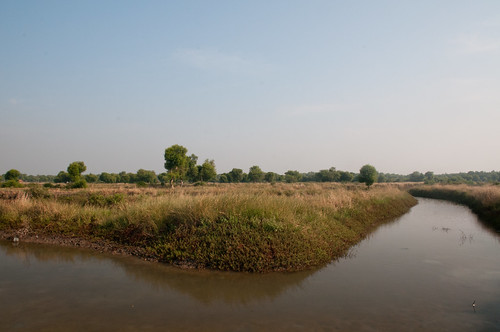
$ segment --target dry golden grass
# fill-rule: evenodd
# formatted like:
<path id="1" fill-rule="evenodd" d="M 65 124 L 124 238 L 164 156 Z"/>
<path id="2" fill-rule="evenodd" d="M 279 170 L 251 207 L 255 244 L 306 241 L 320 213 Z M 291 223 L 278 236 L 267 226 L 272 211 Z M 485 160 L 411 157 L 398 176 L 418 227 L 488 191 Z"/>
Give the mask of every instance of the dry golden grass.
<path id="1" fill-rule="evenodd" d="M 496 185 L 489 185 L 473 186 L 464 184 L 452 185 L 447 185 L 435 184 L 435 185 L 424 187 L 422 188 L 427 188 L 428 190 L 449 191 L 461 192 L 473 197 L 486 206 L 496 204 L 500 202 L 500 186 Z"/>

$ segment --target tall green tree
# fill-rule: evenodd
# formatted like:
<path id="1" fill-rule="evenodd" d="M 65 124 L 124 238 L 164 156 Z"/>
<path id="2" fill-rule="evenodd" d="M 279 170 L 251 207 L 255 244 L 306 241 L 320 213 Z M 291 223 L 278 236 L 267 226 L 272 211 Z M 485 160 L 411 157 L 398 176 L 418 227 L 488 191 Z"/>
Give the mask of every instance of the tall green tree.
<path id="1" fill-rule="evenodd" d="M 23 186 L 19 181 L 21 174 L 18 170 L 14 169 L 12 169 L 10 170 L 4 174 L 4 179 L 6 180 L 3 184 L 2 182 L 2 187 L 21 187 Z"/>
<path id="2" fill-rule="evenodd" d="M 230 182 L 237 183 L 241 182 L 243 179 L 243 169 L 233 168 L 228 174 Z"/>
<path id="3" fill-rule="evenodd" d="M 273 172 L 267 172 L 264 177 L 264 179 L 266 182 L 273 183 L 277 181 L 279 175 L 277 173 Z"/>
<path id="4" fill-rule="evenodd" d="M 300 181 L 302 176 L 301 175 L 298 171 L 290 170 L 286 172 L 285 173 L 285 181 L 288 183 L 292 183 Z"/>
<path id="5" fill-rule="evenodd" d="M 199 174 L 197 164 L 198 157 L 196 155 L 192 154 L 188 158 L 188 165 L 186 175 L 187 180 L 191 182 L 196 182 L 199 178 Z"/>
<path id="6" fill-rule="evenodd" d="M 189 164 L 189 159 L 186 154 L 187 154 L 188 149 L 180 145 L 175 144 L 165 150 L 164 156 L 165 158 L 165 162 L 164 166 L 168 173 L 171 175 L 172 179 L 178 179 L 182 180 L 186 174 Z"/>
<path id="7" fill-rule="evenodd" d="M 91 174 L 93 173 L 86 175 L 85 174 L 84 178 L 87 182 L 92 183 L 93 183 L 97 182 L 99 177 L 95 174 Z"/>
<path id="8" fill-rule="evenodd" d="M 345 171 L 339 171 L 340 176 L 339 181 L 342 182 L 351 182 L 353 180 L 354 176 L 352 173 Z"/>
<path id="9" fill-rule="evenodd" d="M 409 175 L 409 181 L 412 182 L 420 182 L 424 181 L 425 175 L 417 171 L 415 171 Z"/>
<path id="10" fill-rule="evenodd" d="M 361 167 L 360 172 L 358 179 L 360 183 L 365 183 L 368 188 L 377 180 L 377 176 L 378 174 L 374 166 L 368 164 Z"/>
<path id="11" fill-rule="evenodd" d="M 201 165 L 200 176 L 203 181 L 211 181 L 216 179 L 217 174 L 214 160 L 210 160 L 206 159 L 204 163 Z"/>
<path id="12" fill-rule="evenodd" d="M 320 170 L 317 174 L 316 176 L 318 181 L 323 182 L 336 182 L 340 181 L 340 175 L 341 175 L 339 171 L 337 171 L 335 167 L 331 167 L 330 169 L 326 170 Z"/>
<path id="13" fill-rule="evenodd" d="M 5 180 L 8 181 L 14 181 L 18 182 L 21 175 L 21 174 L 18 170 L 14 169 L 10 169 L 12 170 L 7 171 L 4 175 Z"/>
<path id="14" fill-rule="evenodd" d="M 427 171 L 424 176 L 425 176 L 425 178 L 424 182 L 428 184 L 430 184 L 434 182 L 434 173 L 431 171 Z"/>
<path id="15" fill-rule="evenodd" d="M 76 181 L 80 180 L 81 174 L 86 171 L 86 167 L 83 161 L 77 161 L 70 163 L 69 167 L 68 165 L 67 171 L 70 176 L 72 182 L 76 182 Z"/>
<path id="16" fill-rule="evenodd" d="M 101 182 L 108 183 L 116 183 L 119 179 L 119 178 L 118 174 L 112 173 L 102 172 L 99 177 L 99 179 Z"/>
<path id="17" fill-rule="evenodd" d="M 128 172 L 123 171 L 118 174 L 119 179 L 117 180 L 121 183 L 130 183 L 130 175 L 126 173 Z"/>
<path id="18" fill-rule="evenodd" d="M 262 182 L 264 178 L 264 173 L 259 166 L 253 166 L 249 168 L 248 179 L 251 182 Z"/>
<path id="19" fill-rule="evenodd" d="M 72 183 L 70 186 L 72 188 L 83 188 L 87 187 L 87 183 L 84 178 L 81 177 L 81 174 L 86 171 L 86 167 L 83 161 L 77 161 L 70 163 L 67 169 L 70 179 Z"/>
<path id="20" fill-rule="evenodd" d="M 218 182 L 223 183 L 229 183 L 230 181 L 229 182 L 229 177 L 227 173 L 223 173 L 222 175 L 221 173 L 218 179 Z"/>
<path id="21" fill-rule="evenodd" d="M 138 182 L 142 181 L 143 182 L 151 184 L 158 183 L 159 181 L 157 176 L 155 172 L 150 170 L 139 169 L 136 174 L 137 177 L 136 178 Z"/>

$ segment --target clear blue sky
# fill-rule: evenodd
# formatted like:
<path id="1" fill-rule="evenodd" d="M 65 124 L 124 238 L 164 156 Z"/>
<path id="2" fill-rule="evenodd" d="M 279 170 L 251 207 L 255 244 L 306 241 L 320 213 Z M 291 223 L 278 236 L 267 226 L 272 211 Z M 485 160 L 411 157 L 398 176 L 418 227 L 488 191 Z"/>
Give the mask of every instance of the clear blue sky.
<path id="1" fill-rule="evenodd" d="M 258 164 L 263 170 L 283 173 L 288 170 L 315 171 L 332 167 L 357 172 L 362 165 L 370 163 L 381 172 L 407 174 L 413 171 L 444 173 L 474 170 L 500 170 L 500 1 L 402 1 L 67 1 L 1 0 L 0 5 L 0 174 L 14 168 L 29 174 L 56 174 L 71 162 L 81 160 L 87 164 L 87 173 L 135 171 L 141 168 L 163 172 L 164 149 L 174 144 L 184 145 L 201 160 L 214 159 L 219 173 Z"/>

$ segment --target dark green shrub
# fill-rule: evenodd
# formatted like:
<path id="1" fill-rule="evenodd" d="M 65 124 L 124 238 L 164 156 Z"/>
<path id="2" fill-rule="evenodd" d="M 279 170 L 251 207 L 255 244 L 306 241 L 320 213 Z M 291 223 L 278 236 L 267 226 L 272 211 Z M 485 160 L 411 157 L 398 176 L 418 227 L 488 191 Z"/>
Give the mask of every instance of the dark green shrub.
<path id="1" fill-rule="evenodd" d="M 72 183 L 71 183 L 69 187 L 73 189 L 78 188 L 87 188 L 87 183 L 86 181 L 82 179 L 79 179 Z"/>
<path id="2" fill-rule="evenodd" d="M 18 188 L 22 188 L 23 186 L 22 184 L 15 180 L 9 180 L 3 183 L 2 182 L 2 187 Z"/>

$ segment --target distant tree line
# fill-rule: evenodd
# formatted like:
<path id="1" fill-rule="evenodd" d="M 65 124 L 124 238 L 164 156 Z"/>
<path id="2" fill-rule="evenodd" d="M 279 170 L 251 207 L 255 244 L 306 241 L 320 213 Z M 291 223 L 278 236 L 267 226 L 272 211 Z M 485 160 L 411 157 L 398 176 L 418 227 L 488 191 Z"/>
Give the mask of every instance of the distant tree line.
<path id="1" fill-rule="evenodd" d="M 282 174 L 262 171 L 259 166 L 252 166 L 247 173 L 238 168 L 233 168 L 230 172 L 214 175 L 205 170 L 200 177 L 191 175 L 184 178 L 185 183 L 191 183 L 201 181 L 208 181 L 224 183 L 281 182 L 359 182 L 359 173 L 337 170 L 333 167 L 327 170 L 321 170 L 317 172 L 302 173 L 290 170 Z M 471 172 L 464 173 L 436 174 L 432 172 L 421 173 L 417 171 L 407 175 L 388 173 L 378 173 L 377 183 L 422 182 L 428 184 L 440 183 L 447 184 L 500 183 L 500 172 L 495 171 L 489 172 Z M 99 174 L 87 174 L 81 176 L 87 183 L 129 183 L 160 184 L 169 183 L 170 176 L 165 172 L 157 175 L 155 171 L 140 169 L 135 173 L 127 172 L 113 173 L 103 172 Z M 55 175 L 29 175 L 21 173 L 17 179 L 26 182 L 61 183 L 71 183 L 71 178 L 68 172 L 62 171 Z M 5 182 L 6 178 L 2 175 L 1 180 Z"/>
<path id="2" fill-rule="evenodd" d="M 182 180 L 187 183 L 192 183 L 200 181 L 207 181 L 224 183 L 281 182 L 293 183 L 298 182 L 359 182 L 359 173 L 337 170 L 333 167 L 315 172 L 302 173 L 290 170 L 282 174 L 262 171 L 259 166 L 253 166 L 246 172 L 238 168 L 233 168 L 230 172 L 214 175 L 205 167 L 205 171 L 201 172 L 198 168 Z M 423 182 L 427 184 L 439 183 L 444 184 L 459 184 L 500 183 L 500 172 L 495 171 L 489 172 L 480 171 L 476 172 L 472 171 L 464 173 L 436 174 L 432 172 L 421 173 L 417 171 L 407 175 L 388 173 L 378 173 L 377 183 L 417 182 Z M 159 184 L 169 183 L 172 177 L 166 172 L 157 175 L 153 170 L 140 169 L 135 173 L 127 172 L 113 173 L 103 172 L 99 174 L 87 174 L 81 176 L 87 183 L 104 183 Z M 29 175 L 21 173 L 17 179 L 26 182 L 61 183 L 71 183 L 71 178 L 68 172 L 62 171 L 55 175 Z M 214 161 L 209 161 L 210 165 L 215 167 Z M 3 175 L 1 181 L 7 182 Z M 176 179 L 175 183 L 180 183 Z"/>
<path id="3" fill-rule="evenodd" d="M 249 168 L 248 173 L 237 167 L 226 173 L 217 174 L 214 160 L 206 159 L 202 164 L 198 166 L 198 157 L 193 154 L 188 155 L 188 149 L 177 144 L 165 149 L 164 155 L 166 172 L 157 175 L 153 170 L 140 169 L 135 173 L 126 172 L 114 173 L 103 172 L 99 174 L 91 174 L 82 175 L 86 170 L 85 164 L 81 161 L 77 161 L 70 164 L 66 171 L 61 171 L 56 175 L 27 175 L 13 169 L 2 175 L 2 187 L 9 187 L 20 186 L 20 181 L 27 182 L 66 183 L 72 187 L 77 188 L 86 187 L 87 183 L 134 183 L 140 185 L 168 184 L 172 186 L 185 183 L 208 182 L 233 183 L 252 183 L 265 182 L 269 183 L 282 182 L 290 183 L 303 182 L 361 182 L 369 186 L 376 182 L 380 183 L 391 182 L 423 182 L 429 184 L 437 183 L 450 184 L 466 183 L 470 184 L 479 183 L 500 183 L 500 172 L 495 171 L 487 172 L 482 171 L 478 172 L 471 171 L 466 173 L 442 174 L 436 175 L 431 171 L 424 173 L 415 171 L 407 175 L 388 173 L 378 173 L 372 165 L 364 165 L 358 173 L 338 170 L 334 167 L 316 172 L 301 173 L 295 170 L 289 170 L 282 174 L 271 172 L 266 172 L 256 165 Z"/>

